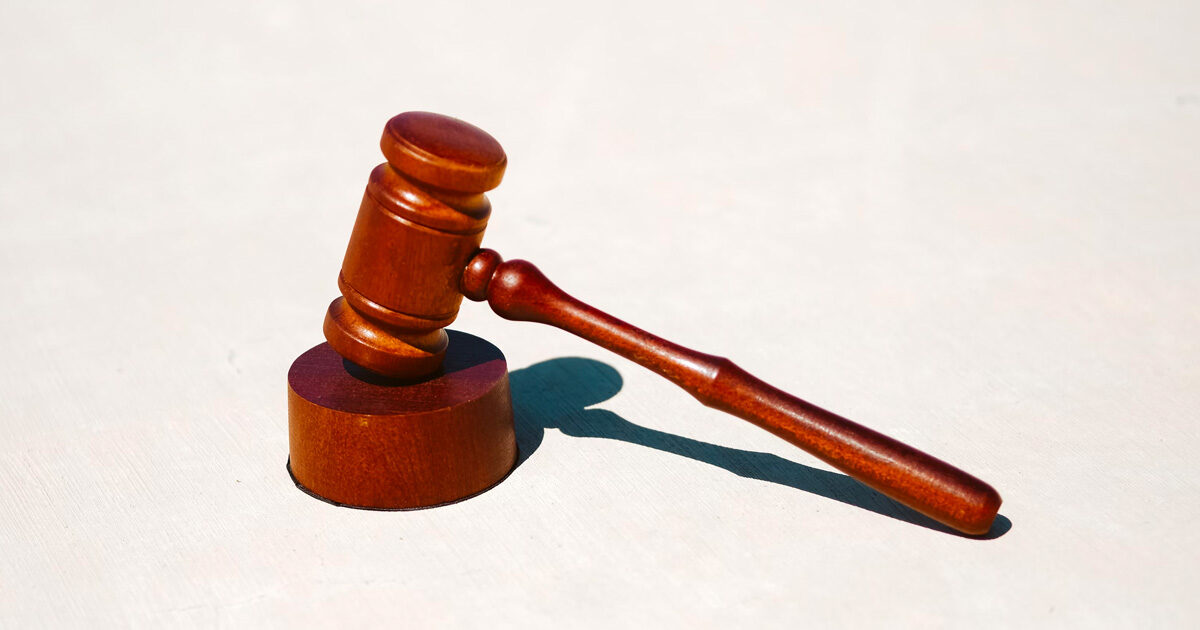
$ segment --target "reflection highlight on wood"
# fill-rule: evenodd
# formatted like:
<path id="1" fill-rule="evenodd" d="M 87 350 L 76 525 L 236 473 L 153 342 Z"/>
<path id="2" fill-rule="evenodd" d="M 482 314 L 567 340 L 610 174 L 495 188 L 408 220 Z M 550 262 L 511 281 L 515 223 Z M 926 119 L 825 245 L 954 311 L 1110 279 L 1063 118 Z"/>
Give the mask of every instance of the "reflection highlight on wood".
<path id="1" fill-rule="evenodd" d="M 433 379 L 451 383 L 444 404 L 466 418 L 461 431 L 492 424 L 482 414 L 504 415 L 511 434 L 511 414 L 498 403 L 456 410 L 455 380 L 446 380 L 443 363 L 457 350 L 443 329 L 454 320 L 463 297 L 486 302 L 504 318 L 549 324 L 591 341 L 664 376 L 708 406 L 748 420 L 812 454 L 862 483 L 940 522 L 970 534 L 986 534 L 997 514 L 1002 499 L 990 485 L 936 458 L 769 385 L 725 359 L 685 348 L 635 327 L 567 295 L 525 260 L 504 261 L 495 251 L 479 248 L 492 208 L 484 193 L 501 183 L 508 159 L 496 139 L 466 122 L 431 113 L 411 112 L 392 118 L 385 127 L 380 146 L 387 161 L 371 173 L 338 279 L 341 295 L 328 308 L 324 329 L 329 346 L 348 361 L 377 375 L 415 385 Z M 447 442 L 403 449 L 415 467 L 435 458 L 471 466 L 471 458 L 512 462 L 506 441 L 485 441 L 479 454 L 463 446 L 475 438 L 465 434 Z M 310 452 L 316 430 L 297 434 L 294 427 L 323 422 L 321 409 L 300 404 L 292 411 L 293 452 Z M 357 465 L 359 452 L 351 448 L 325 464 L 330 471 Z M 342 404 L 333 421 L 340 422 L 354 412 Z M 344 394 L 352 395 L 358 386 L 343 380 Z"/>
<path id="2" fill-rule="evenodd" d="M 531 263 L 521 260 L 504 262 L 496 251 L 483 250 L 466 266 L 462 284 L 468 298 L 487 301 L 494 311 L 506 319 L 537 322 L 557 327 L 612 351 L 671 380 L 705 405 L 745 419 L 801 448 L 879 492 L 938 521 L 968 534 L 984 534 L 989 530 L 1002 501 L 992 486 L 930 455 L 775 388 L 741 369 L 728 359 L 694 351 L 641 330 L 573 298 L 554 285 Z"/>

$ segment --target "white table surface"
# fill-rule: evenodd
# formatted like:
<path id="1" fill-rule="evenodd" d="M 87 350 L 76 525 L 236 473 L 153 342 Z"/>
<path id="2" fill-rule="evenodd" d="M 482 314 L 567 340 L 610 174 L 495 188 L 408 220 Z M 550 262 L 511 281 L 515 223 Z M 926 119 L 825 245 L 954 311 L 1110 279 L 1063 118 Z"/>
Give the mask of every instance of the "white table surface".
<path id="1" fill-rule="evenodd" d="M 1200 7 L 1198 3 L 918 3 L 659 3 L 564 3 L 3 3 L 0 25 L 0 626 L 467 627 L 1195 627 L 1200 621 L 1200 428 Z M 285 373 L 295 356 L 321 340 L 320 325 L 385 120 L 409 108 L 446 112 L 486 128 L 505 145 L 510 163 L 484 244 L 531 260 L 568 291 L 669 339 L 730 358 L 774 384 L 938 455 L 993 483 L 1004 497 L 1003 526 L 990 540 L 965 539 L 915 524 L 894 506 L 756 427 L 710 410 L 647 371 L 554 329 L 505 321 L 469 302 L 454 327 L 490 339 L 509 356 L 525 462 L 499 487 L 455 506 L 397 514 L 338 509 L 300 493 L 286 475 Z"/>

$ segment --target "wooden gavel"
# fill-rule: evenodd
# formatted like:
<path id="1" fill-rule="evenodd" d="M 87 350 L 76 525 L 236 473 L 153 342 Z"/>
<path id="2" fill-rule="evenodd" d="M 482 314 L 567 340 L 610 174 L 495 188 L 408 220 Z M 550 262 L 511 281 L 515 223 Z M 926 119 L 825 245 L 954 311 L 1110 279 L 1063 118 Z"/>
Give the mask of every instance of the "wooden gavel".
<path id="1" fill-rule="evenodd" d="M 380 146 L 387 160 L 371 174 L 338 281 L 342 295 L 330 305 L 323 328 L 330 347 L 347 360 L 383 377 L 412 382 L 439 373 L 449 342 L 444 328 L 454 321 L 463 296 L 487 303 L 505 319 L 538 322 L 555 326 L 608 349 L 671 380 L 707 406 L 733 414 L 775 434 L 879 492 L 946 525 L 969 534 L 987 533 L 1002 501 L 992 486 L 934 457 L 768 385 L 726 359 L 687 349 L 637 328 L 567 295 L 525 260 L 503 261 L 497 252 L 479 247 L 491 210 L 484 193 L 500 184 L 508 160 L 499 143 L 484 131 L 454 118 L 412 111 L 392 118 L 386 125 Z"/>

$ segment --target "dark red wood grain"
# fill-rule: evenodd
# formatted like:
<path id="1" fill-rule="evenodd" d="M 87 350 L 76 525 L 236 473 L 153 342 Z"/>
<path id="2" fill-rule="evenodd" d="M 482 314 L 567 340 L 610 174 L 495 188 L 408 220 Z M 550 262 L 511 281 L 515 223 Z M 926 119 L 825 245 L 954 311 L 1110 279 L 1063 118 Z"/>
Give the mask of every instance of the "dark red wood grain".
<path id="1" fill-rule="evenodd" d="M 381 375 L 414 379 L 435 373 L 447 348 L 443 328 L 454 322 L 463 297 L 457 288 L 462 268 L 478 249 L 492 209 L 484 193 L 500 183 L 508 160 L 498 142 L 484 131 L 457 119 L 426 112 L 406 112 L 387 121 L 379 144 L 387 160 L 371 171 L 338 278 L 341 295 L 329 306 L 323 329 L 327 340 L 341 355 Z"/>
<path id="2" fill-rule="evenodd" d="M 297 357 L 288 374 L 290 466 L 295 481 L 311 493 L 338 504 L 375 509 L 403 509 L 446 504 L 480 492 L 500 481 L 514 466 L 517 454 L 506 362 L 497 347 L 474 336 L 450 330 L 451 345 L 439 374 L 414 382 L 394 381 L 371 374 L 346 361 L 325 342 Z"/>
<path id="3" fill-rule="evenodd" d="M 506 319 L 538 322 L 561 328 L 646 367 L 671 380 L 707 406 L 738 416 L 779 436 L 878 491 L 938 521 L 969 534 L 984 534 L 989 530 L 1001 503 L 1000 495 L 987 483 L 930 455 L 775 388 L 742 370 L 728 359 L 697 352 L 648 333 L 573 298 L 554 285 L 531 263 L 521 260 L 502 262 L 498 253 L 484 249 L 467 264 L 462 283 L 465 295 L 474 300 L 486 299 L 494 311 Z"/>
<path id="4" fill-rule="evenodd" d="M 459 498 L 512 464 L 511 421 L 506 380 L 491 372 L 482 382 L 492 388 L 481 406 L 470 395 L 480 383 L 448 368 L 458 349 L 442 328 L 454 321 L 463 296 L 488 303 L 504 318 L 551 324 L 601 345 L 672 380 L 704 404 L 745 419 L 789 441 L 880 492 L 943 523 L 969 534 L 987 533 L 1002 500 L 991 486 L 947 463 L 764 383 L 726 359 L 697 352 L 650 334 L 566 295 L 526 261 L 504 262 L 496 252 L 479 248 L 492 209 L 484 193 L 499 184 L 508 163 L 502 147 L 489 134 L 465 122 L 431 113 L 411 112 L 393 117 L 385 127 L 380 146 L 388 161 L 372 171 L 337 283 L 342 294 L 329 307 L 323 328 L 328 342 L 317 361 L 301 356 L 289 377 L 293 464 L 296 479 L 327 499 L 359 505 L 422 505 Z M 332 351 L 375 374 L 408 379 L 410 385 L 381 389 L 368 380 L 351 378 L 332 362 Z M 471 483 L 443 480 L 454 470 L 464 471 Z M 381 402 L 388 408 L 379 412 L 367 409 Z"/>

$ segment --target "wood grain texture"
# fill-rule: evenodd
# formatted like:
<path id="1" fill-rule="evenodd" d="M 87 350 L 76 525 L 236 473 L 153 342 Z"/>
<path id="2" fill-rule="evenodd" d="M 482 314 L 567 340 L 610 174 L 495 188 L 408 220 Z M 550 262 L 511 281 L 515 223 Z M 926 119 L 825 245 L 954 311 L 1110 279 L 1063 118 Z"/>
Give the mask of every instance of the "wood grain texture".
<path id="1" fill-rule="evenodd" d="M 311 493 L 336 504 L 375 509 L 406 509 L 444 504 L 477 494 L 500 481 L 516 463 L 516 446 L 506 363 L 500 351 L 492 344 L 472 335 L 450 331 L 451 345 L 440 375 L 416 382 L 397 382 L 380 378 L 344 361 L 326 342 L 297 357 L 288 374 L 290 469 L 296 482 Z"/>
<path id="2" fill-rule="evenodd" d="M 372 170 L 337 281 L 342 295 L 329 304 L 323 328 L 327 342 L 298 358 L 289 374 L 289 423 L 291 454 L 289 469 L 298 485 L 313 495 L 338 504 L 381 509 L 422 507 L 456 501 L 491 486 L 511 470 L 517 457 L 505 362 L 496 348 L 475 337 L 455 334 L 455 345 L 443 328 L 454 320 L 463 297 L 458 287 L 462 269 L 478 248 L 491 210 L 484 192 L 499 184 L 507 162 L 502 148 L 490 135 L 463 121 L 432 113 L 410 112 L 395 116 L 386 123 L 379 146 L 388 161 Z"/>
<path id="3" fill-rule="evenodd" d="M 652 335 L 573 298 L 554 285 L 532 264 L 524 260 L 503 261 L 497 252 L 485 249 L 467 265 L 462 283 L 466 296 L 474 300 L 485 299 L 495 312 L 508 319 L 549 324 L 582 337 L 650 369 L 680 386 L 704 404 L 747 420 L 801 448 L 878 491 L 938 521 L 969 534 L 985 534 L 989 530 L 1001 504 L 1001 497 L 990 485 L 938 459 L 880 433 L 832 413 L 771 386 L 742 370 L 728 359 L 697 352 Z"/>
<path id="4" fill-rule="evenodd" d="M 1200 4 L 1183 0 L 1094 4 L 1034 2 L 610 3 L 339 2 L 333 3 L 8 2 L 1 13 L 0 220 L 0 348 L 0 628 L 493 628 L 589 630 L 743 628 L 1200 628 L 1200 426 L 1200 150 Z M 519 445 L 531 426 L 546 427 L 538 449 L 495 489 L 447 508 L 395 513 L 332 508 L 297 491 L 283 469 L 288 450 L 284 376 L 296 356 L 316 344 L 368 172 L 380 161 L 371 142 L 389 114 L 430 107 L 483 126 L 503 142 L 510 162 L 483 245 L 534 262 L 565 290 L 653 333 L 732 360 L 775 385 L 955 463 L 998 487 L 1013 529 L 993 541 L 964 540 L 882 515 L 897 506 L 766 431 L 703 406 L 657 375 L 558 328 L 503 320 L 482 303 L 463 303 L 454 325 L 500 346 L 509 366 Z M 630 443 L 630 422 L 662 438 L 655 446 Z M 618 385 L 560 359 L 598 361 Z M 735 449 L 727 466 L 707 463 L 710 444 Z"/>
<path id="5" fill-rule="evenodd" d="M 496 140 L 478 128 L 454 118 L 426 112 L 409 112 L 395 116 L 386 123 L 379 146 L 388 161 L 372 170 L 337 281 L 343 296 L 330 305 L 324 325 L 325 338 L 341 355 L 377 373 L 398 378 L 418 378 L 436 372 L 446 351 L 446 338 L 441 329 L 453 322 L 463 297 L 457 288 L 462 268 L 479 247 L 492 208 L 484 193 L 500 183 L 506 166 L 506 156 Z"/>
<path id="6" fill-rule="evenodd" d="M 507 162 L 502 148 L 490 135 L 466 123 L 435 114 L 412 112 L 393 117 L 386 125 L 380 147 L 389 161 L 373 171 L 338 282 L 344 296 L 331 303 L 325 323 L 325 335 L 335 350 L 354 363 L 384 376 L 414 378 L 436 371 L 447 348 L 440 326 L 453 320 L 462 297 L 488 302 L 503 317 L 551 324 L 614 351 L 672 380 L 706 405 L 746 419 L 818 457 L 882 493 L 968 535 L 988 533 L 1001 503 L 999 495 L 990 485 L 934 457 L 772 387 L 725 359 L 693 351 L 645 332 L 568 296 L 547 280 L 532 264 L 521 260 L 506 262 L 493 250 L 477 250 L 491 208 L 482 192 L 499 183 Z"/>

